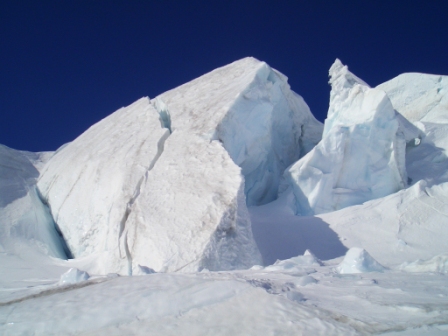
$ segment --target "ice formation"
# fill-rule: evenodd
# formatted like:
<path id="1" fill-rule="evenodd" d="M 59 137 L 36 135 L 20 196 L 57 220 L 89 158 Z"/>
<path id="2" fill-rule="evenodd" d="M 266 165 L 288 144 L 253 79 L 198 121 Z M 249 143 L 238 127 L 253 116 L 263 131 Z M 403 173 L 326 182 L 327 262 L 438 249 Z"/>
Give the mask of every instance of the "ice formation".
<path id="1" fill-rule="evenodd" d="M 285 183 L 294 196 L 294 208 L 297 214 L 308 215 L 326 213 L 388 195 L 401 189 L 407 185 L 407 177 L 405 165 L 405 157 L 406 139 L 398 116 L 384 91 L 370 87 L 350 72 L 340 61 L 336 60 L 330 69 L 330 82 L 332 87 L 328 115 L 325 123 L 322 141 L 308 154 L 289 168 L 285 173 Z"/>
<path id="2" fill-rule="evenodd" d="M 64 244 L 57 232 L 52 218 L 47 208 L 40 202 L 37 191 L 35 187 L 39 172 L 30 160 L 31 159 L 39 168 L 42 164 L 42 158 L 49 155 L 43 154 L 41 158 L 39 153 L 32 153 L 17 151 L 0 144 L 0 245 L 7 251 L 12 252 L 16 250 L 20 250 L 22 244 L 26 246 L 32 245 L 36 247 L 41 251 L 51 256 L 66 259 L 66 253 L 64 249 Z"/>
<path id="3" fill-rule="evenodd" d="M 70 268 L 68 271 L 61 275 L 59 282 L 60 285 L 69 285 L 88 280 L 90 277 L 88 273 L 84 271 L 82 271 L 76 268 Z"/>
<path id="4" fill-rule="evenodd" d="M 89 270 L 100 273 L 114 272 L 129 274 L 139 271 L 137 265 L 145 265 L 157 271 L 195 271 L 204 268 L 214 270 L 246 268 L 260 263 L 260 255 L 252 236 L 250 220 L 246 205 L 266 203 L 276 198 L 280 178 L 285 168 L 311 149 L 320 139 L 322 126 L 312 115 L 301 97 L 290 90 L 285 77 L 264 63 L 249 57 L 221 68 L 150 100 L 144 98 L 104 119 L 55 154 L 43 171 L 38 183 L 42 201 L 47 204 L 74 257 L 91 259 Z"/>
<path id="5" fill-rule="evenodd" d="M 309 267 L 318 266 L 323 266 L 322 262 L 313 254 L 307 249 L 303 255 L 284 260 L 278 260 L 272 265 L 265 268 L 266 271 L 295 271 L 298 269 Z"/>
<path id="6" fill-rule="evenodd" d="M 194 132 L 207 140 L 220 140 L 232 159 L 241 169 L 245 179 L 245 193 L 248 206 L 264 204 L 276 199 L 281 176 L 287 167 L 311 150 L 321 139 L 322 125 L 314 118 L 304 100 L 290 89 L 285 76 L 264 63 L 252 58 L 246 58 L 215 70 L 199 78 L 170 91 L 164 93 L 158 97 L 168 107 L 173 130 Z"/>
<path id="7" fill-rule="evenodd" d="M 384 271 L 384 267 L 378 263 L 375 259 L 372 258 L 368 252 L 361 248 L 352 247 L 354 248 L 349 249 L 340 265 L 337 267 L 337 271 L 341 274 L 351 274 L 371 272 L 380 272 Z"/>

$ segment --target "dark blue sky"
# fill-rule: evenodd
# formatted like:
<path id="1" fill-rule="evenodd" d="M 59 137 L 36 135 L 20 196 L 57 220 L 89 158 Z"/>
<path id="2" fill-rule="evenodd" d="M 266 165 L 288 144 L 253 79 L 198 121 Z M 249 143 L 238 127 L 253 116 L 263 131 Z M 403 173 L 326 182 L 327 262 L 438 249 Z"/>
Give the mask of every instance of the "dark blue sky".
<path id="1" fill-rule="evenodd" d="M 247 56 L 252 56 L 264 61 L 288 76 L 292 89 L 303 96 L 318 119 L 324 121 L 329 101 L 328 69 L 337 56 L 357 75 L 373 86 L 392 78 L 403 72 L 420 72 L 448 74 L 448 1 L 317 1 L 244 1 L 192 1 L 111 1 L 89 0 L 39 1 L 1 0 L 0 5 L 0 143 L 13 148 L 35 151 L 54 150 L 64 143 L 72 140 L 94 123 L 121 107 L 129 104 L 143 96 L 151 97 L 182 84 L 218 67 Z"/>

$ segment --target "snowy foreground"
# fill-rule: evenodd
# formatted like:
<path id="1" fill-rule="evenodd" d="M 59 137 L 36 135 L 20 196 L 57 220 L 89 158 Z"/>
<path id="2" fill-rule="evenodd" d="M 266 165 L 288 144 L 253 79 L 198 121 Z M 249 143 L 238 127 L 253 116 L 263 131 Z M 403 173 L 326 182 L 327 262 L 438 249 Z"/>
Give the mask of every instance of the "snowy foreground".
<path id="1" fill-rule="evenodd" d="M 291 90 L 284 75 L 253 58 L 246 58 L 221 68 L 152 99 L 144 98 L 110 115 L 55 152 L 30 153 L 0 146 L 0 334 L 5 335 L 436 335 L 448 335 L 448 77 L 422 74 L 403 74 L 372 89 L 337 59 L 330 70 L 330 105 L 325 126 L 314 118 L 304 100 Z"/>

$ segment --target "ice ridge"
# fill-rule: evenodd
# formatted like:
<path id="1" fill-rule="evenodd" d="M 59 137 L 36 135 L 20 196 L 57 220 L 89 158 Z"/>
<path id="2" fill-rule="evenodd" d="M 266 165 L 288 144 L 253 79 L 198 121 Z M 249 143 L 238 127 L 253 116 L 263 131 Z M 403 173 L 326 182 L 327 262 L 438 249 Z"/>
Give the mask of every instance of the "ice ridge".
<path id="1" fill-rule="evenodd" d="M 324 128 L 322 141 L 308 154 L 289 168 L 285 173 L 285 180 L 294 199 L 293 206 L 296 213 L 302 215 L 320 214 L 337 210 L 391 194 L 407 186 L 407 177 L 405 165 L 406 140 L 395 110 L 385 92 L 379 89 L 373 89 L 351 72 L 337 59 L 329 71 L 331 88 L 330 105 Z"/>

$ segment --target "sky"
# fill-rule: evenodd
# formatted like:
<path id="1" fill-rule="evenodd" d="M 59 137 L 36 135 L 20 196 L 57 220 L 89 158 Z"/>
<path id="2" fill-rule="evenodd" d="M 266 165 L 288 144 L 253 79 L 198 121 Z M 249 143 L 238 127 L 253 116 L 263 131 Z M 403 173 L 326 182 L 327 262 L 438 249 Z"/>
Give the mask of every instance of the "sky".
<path id="1" fill-rule="evenodd" d="M 247 56 L 252 56 L 267 63 L 287 76 L 292 89 L 303 97 L 319 121 L 325 120 L 329 99 L 328 70 L 336 57 L 349 66 L 350 70 L 373 87 L 404 72 L 418 72 L 448 75 L 448 1 L 362 1 L 319 1 L 262 1 L 243 0 L 183 1 L 114 1 L 90 0 L 42 1 L 1 0 L 0 5 L 0 144 L 20 150 L 41 151 L 55 150 L 65 143 L 73 140 L 89 127 L 116 110 L 144 96 L 154 97 L 217 68 Z"/>

